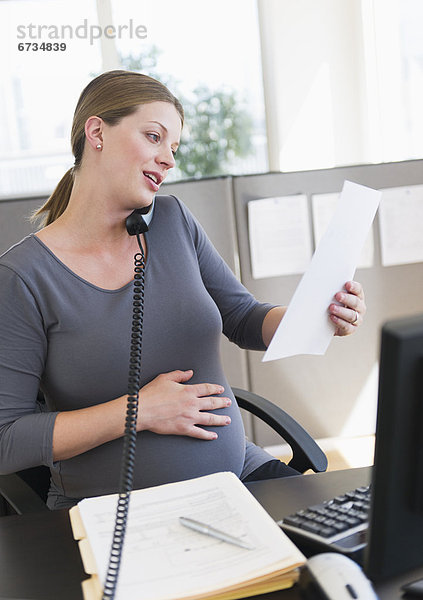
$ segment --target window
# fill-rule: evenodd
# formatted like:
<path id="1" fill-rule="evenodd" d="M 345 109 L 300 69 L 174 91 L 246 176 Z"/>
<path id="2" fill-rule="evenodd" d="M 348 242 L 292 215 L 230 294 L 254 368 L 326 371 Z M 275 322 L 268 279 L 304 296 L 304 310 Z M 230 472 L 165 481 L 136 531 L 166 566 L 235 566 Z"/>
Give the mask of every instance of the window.
<path id="1" fill-rule="evenodd" d="M 73 113 L 80 92 L 91 78 L 90 72 L 101 69 L 101 58 L 98 40 L 89 40 L 89 24 L 96 23 L 95 1 L 75 0 L 71 3 L 64 0 L 48 1 L 35 1 L 25 0 L 18 2 L 0 2 L 0 21 L 2 28 L 0 39 L 0 52 L 10 60 L 3 61 L 0 91 L 0 197 L 45 195 L 51 191 L 67 169 L 74 163 L 70 148 L 70 132 Z M 66 43 L 66 50 L 54 50 L 53 43 Z M 41 49 L 42 41 L 53 44 Z"/>
<path id="2" fill-rule="evenodd" d="M 243 174 L 273 170 L 295 170 L 330 167 L 347 164 L 401 160 L 423 157 L 423 37 L 420 32 L 423 21 L 423 3 L 419 0 L 319 0 L 303 0 L 300 4 L 289 0 L 215 0 L 212 4 L 191 0 L 138 0 L 1 0 L 0 5 L 0 50 L 3 60 L 0 87 L 0 197 L 49 194 L 61 176 L 73 163 L 70 147 L 70 133 L 73 111 L 82 88 L 97 74 L 113 68 L 140 69 L 162 80 L 182 101 L 188 115 L 173 180 L 227 174 Z M 66 50 L 34 49 L 39 41 L 66 43 Z M 107 24 L 121 32 L 113 37 L 105 34 Z M 145 26 L 145 36 L 134 35 L 137 26 Z"/>
<path id="3" fill-rule="evenodd" d="M 130 0 L 113 0 L 112 5 L 114 23 L 125 23 L 131 20 L 146 24 L 148 31 L 147 39 L 140 43 L 134 39 L 122 38 L 115 41 L 118 52 L 126 67 L 142 66 L 144 72 L 152 74 L 165 83 L 183 103 L 187 117 L 173 178 L 201 177 L 213 175 L 260 172 L 267 171 L 267 155 L 257 10 L 255 0 L 216 0 L 210 4 L 193 0 L 163 0 L 159 2 L 134 2 Z"/>
<path id="4" fill-rule="evenodd" d="M 178 153 L 180 168 L 174 170 L 173 179 L 215 175 L 267 171 L 267 156 L 257 17 L 255 0 L 218 0 L 209 6 L 196 0 L 145 2 L 103 0 L 99 3 L 92 0 L 31 0 L 7 1 L 0 2 L 0 21 L 3 25 L 1 52 L 10 56 L 2 74 L 0 86 L 0 125 L 3 133 L 0 139 L 0 197 L 49 194 L 73 160 L 70 150 L 70 134 L 73 112 L 81 90 L 95 75 L 112 68 L 139 69 L 160 79 L 183 101 L 187 114 L 187 125 L 184 132 L 186 143 Z M 35 44 L 42 41 L 66 43 L 66 51 L 35 50 Z M 111 37 L 104 35 L 106 25 L 112 25 L 121 34 Z M 146 26 L 146 37 L 133 34 L 137 26 Z M 211 146 L 198 141 L 205 135 Z M 98 36 L 98 28 L 103 28 L 103 34 Z"/>
<path id="5" fill-rule="evenodd" d="M 364 39 L 366 54 L 366 70 L 368 86 L 368 106 L 369 158 L 374 162 L 383 162 L 419 158 L 423 157 L 423 117 L 421 108 L 423 104 L 423 38 L 421 34 L 423 21 L 423 3 L 419 0 L 363 0 Z"/>

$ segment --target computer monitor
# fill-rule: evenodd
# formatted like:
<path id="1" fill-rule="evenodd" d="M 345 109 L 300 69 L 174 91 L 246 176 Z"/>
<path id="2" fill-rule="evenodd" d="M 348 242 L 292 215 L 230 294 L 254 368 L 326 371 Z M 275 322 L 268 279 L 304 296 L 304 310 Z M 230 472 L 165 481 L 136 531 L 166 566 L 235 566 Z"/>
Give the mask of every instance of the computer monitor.
<path id="1" fill-rule="evenodd" d="M 381 337 L 378 408 L 377 417 L 375 455 L 372 480 L 372 502 L 369 521 L 369 536 L 364 563 L 366 573 L 374 582 L 406 572 L 410 569 L 423 565 L 423 315 L 389 321 L 383 326 Z"/>

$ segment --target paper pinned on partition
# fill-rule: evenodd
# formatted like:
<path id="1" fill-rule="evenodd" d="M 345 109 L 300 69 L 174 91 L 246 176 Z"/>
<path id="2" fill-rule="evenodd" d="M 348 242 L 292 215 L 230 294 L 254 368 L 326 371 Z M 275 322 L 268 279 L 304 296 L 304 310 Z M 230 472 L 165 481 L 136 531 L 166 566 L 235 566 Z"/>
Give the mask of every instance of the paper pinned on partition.
<path id="1" fill-rule="evenodd" d="M 312 248 L 307 195 L 297 194 L 297 195 L 259 199 L 248 202 L 249 239 L 252 275 L 254 279 L 303 273 L 310 261 L 312 254 Z"/>
<path id="2" fill-rule="evenodd" d="M 383 189 L 379 215 L 379 220 L 381 244 L 382 266 L 389 266 L 423 262 L 423 238 L 422 233 L 423 211 L 423 184 L 405 187 Z"/>
<path id="3" fill-rule="evenodd" d="M 335 213 L 312 258 L 310 265 L 304 274 L 293 296 L 286 313 L 275 334 L 262 361 L 268 361 L 301 354 L 324 355 L 334 334 L 334 324 L 329 320 L 328 307 L 334 300 L 334 294 L 343 288 L 346 282 L 352 279 L 366 239 L 380 202 L 381 192 L 345 180 Z"/>

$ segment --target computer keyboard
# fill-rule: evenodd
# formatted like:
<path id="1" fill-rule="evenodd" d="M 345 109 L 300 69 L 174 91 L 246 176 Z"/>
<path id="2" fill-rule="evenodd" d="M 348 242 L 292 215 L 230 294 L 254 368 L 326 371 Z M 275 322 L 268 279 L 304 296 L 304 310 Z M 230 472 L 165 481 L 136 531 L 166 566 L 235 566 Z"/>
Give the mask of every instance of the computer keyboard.
<path id="1" fill-rule="evenodd" d="M 300 510 L 278 522 L 280 526 L 300 548 L 310 546 L 333 551 L 337 551 L 355 556 L 359 556 L 366 544 L 371 491 L 370 486 L 363 486 L 316 505 L 310 506 L 304 510 Z"/>

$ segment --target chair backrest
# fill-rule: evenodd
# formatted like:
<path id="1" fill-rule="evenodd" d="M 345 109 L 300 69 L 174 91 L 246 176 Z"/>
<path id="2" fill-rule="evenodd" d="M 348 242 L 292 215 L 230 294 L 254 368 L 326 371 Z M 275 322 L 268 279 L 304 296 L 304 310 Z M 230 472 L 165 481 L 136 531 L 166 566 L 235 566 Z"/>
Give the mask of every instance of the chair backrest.
<path id="1" fill-rule="evenodd" d="M 49 482 L 49 470 L 45 467 L 34 467 L 36 468 L 24 470 L 23 477 L 16 473 L 0 475 L 0 516 L 28 514 L 49 510 L 46 504 Z"/>
<path id="2" fill-rule="evenodd" d="M 37 493 L 44 502 L 46 502 L 48 494 L 50 482 L 50 471 L 48 467 L 44 466 L 36 466 L 38 467 L 29 468 L 15 473 Z"/>

